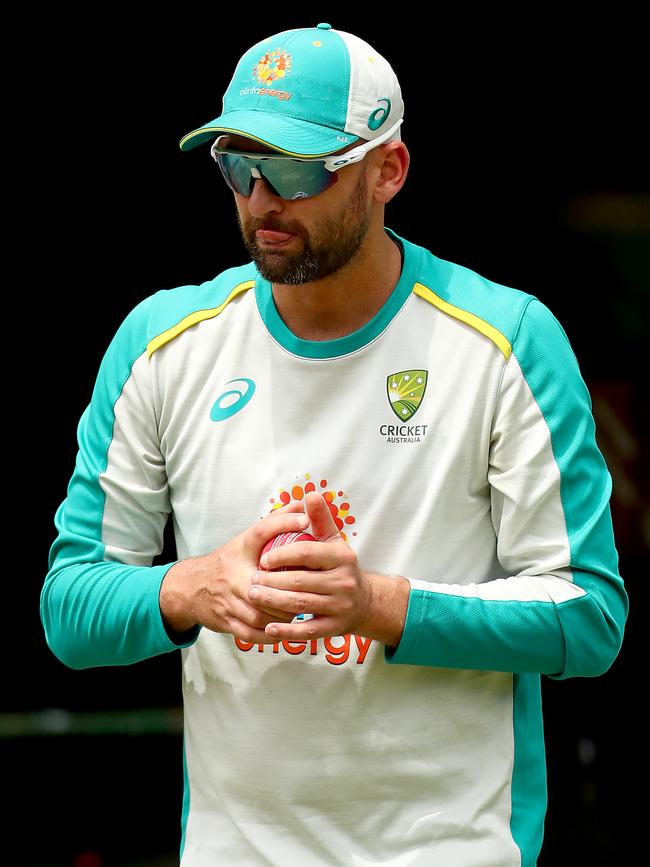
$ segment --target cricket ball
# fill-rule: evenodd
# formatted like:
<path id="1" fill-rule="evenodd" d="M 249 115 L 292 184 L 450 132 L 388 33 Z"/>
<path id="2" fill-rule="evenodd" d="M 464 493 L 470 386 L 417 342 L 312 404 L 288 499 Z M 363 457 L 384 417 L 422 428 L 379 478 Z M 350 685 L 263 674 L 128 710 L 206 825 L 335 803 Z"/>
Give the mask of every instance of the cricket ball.
<path id="1" fill-rule="evenodd" d="M 317 541 L 311 534 L 300 531 L 282 533 L 267 542 L 262 551 L 262 554 L 273 549 L 300 541 Z M 287 567 L 285 566 L 273 571 L 288 571 L 300 569 L 305 569 L 308 567 L 295 566 Z M 260 569 L 266 569 L 260 563 Z"/>

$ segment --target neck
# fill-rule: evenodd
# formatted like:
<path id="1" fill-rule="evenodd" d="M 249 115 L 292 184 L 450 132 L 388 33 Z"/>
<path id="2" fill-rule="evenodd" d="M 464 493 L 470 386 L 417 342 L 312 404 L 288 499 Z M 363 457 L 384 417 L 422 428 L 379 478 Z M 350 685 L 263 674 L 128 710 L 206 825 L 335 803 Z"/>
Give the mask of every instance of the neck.
<path id="1" fill-rule="evenodd" d="M 299 285 L 272 284 L 273 298 L 279 314 L 292 333 L 299 338 L 307 340 L 330 340 L 345 336 L 359 329 L 374 317 L 386 301 L 399 281 L 402 267 L 400 246 L 388 236 L 383 225 L 370 228 L 356 256 L 343 268 L 323 279 Z"/>

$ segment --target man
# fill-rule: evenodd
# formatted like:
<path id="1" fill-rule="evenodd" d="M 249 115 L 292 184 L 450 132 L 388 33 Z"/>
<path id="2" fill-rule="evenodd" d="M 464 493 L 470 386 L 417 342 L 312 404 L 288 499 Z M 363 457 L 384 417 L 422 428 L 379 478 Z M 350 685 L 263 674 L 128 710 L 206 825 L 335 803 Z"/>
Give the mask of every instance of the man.
<path id="1" fill-rule="evenodd" d="M 202 284 L 161 291 L 143 301 L 125 318 L 102 362 L 92 400 L 79 425 L 79 455 L 67 498 L 59 509 L 41 608 L 48 643 L 72 668 L 130 663 L 180 647 L 183 658 L 185 788 L 181 848 L 183 867 L 199 865 L 534 865 L 541 847 L 546 799 L 540 677 L 596 676 L 609 668 L 620 648 L 628 608 L 609 518 L 610 477 L 595 440 L 589 397 L 563 328 L 539 300 L 439 258 L 384 226 L 384 208 L 406 181 L 410 156 L 399 135 L 404 103 L 389 63 L 363 40 L 324 24 L 270 36 L 244 54 L 227 91 L 220 117 L 182 138 L 183 150 L 207 142 L 232 192 L 249 261 Z M 152 567 L 171 513 L 179 561 Z M 259 564 L 263 549 L 278 533 L 307 531 L 316 539 L 273 548 Z"/>

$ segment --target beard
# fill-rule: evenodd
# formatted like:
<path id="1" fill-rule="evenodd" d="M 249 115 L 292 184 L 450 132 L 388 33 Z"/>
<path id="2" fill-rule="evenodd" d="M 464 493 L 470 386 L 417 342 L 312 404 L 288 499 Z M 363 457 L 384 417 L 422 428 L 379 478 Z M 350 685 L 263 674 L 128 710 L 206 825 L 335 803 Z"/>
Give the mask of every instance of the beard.
<path id="1" fill-rule="evenodd" d="M 253 219 L 244 226 L 238 208 L 236 213 L 244 245 L 261 276 L 269 282 L 284 285 L 300 285 L 325 278 L 347 265 L 357 253 L 369 229 L 370 219 L 366 206 L 367 186 L 364 167 L 357 183 L 349 198 L 340 208 L 336 215 L 323 218 L 316 223 L 307 237 L 296 235 L 303 240 L 303 249 L 295 252 L 280 250 L 276 252 L 258 247 L 255 235 L 256 230 L 261 228 L 291 231 L 290 227 L 275 224 L 273 216 L 266 219 Z"/>

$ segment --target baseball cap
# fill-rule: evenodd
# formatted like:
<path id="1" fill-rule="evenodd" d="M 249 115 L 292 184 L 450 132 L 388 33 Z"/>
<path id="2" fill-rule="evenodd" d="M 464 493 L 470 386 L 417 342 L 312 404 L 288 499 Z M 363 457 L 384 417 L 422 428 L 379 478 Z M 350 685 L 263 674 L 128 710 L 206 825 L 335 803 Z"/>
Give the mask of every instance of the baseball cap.
<path id="1" fill-rule="evenodd" d="M 390 64 L 365 41 L 352 34 L 334 29 L 326 22 L 315 27 L 287 30 L 259 41 L 241 57 L 223 99 L 222 113 L 215 119 L 185 135 L 180 141 L 181 150 L 186 151 L 214 139 L 216 135 L 229 132 L 253 139 L 281 152 L 296 156 L 321 156 L 335 152 L 362 138 L 369 141 L 383 134 L 402 120 L 404 109 L 399 82 Z"/>

